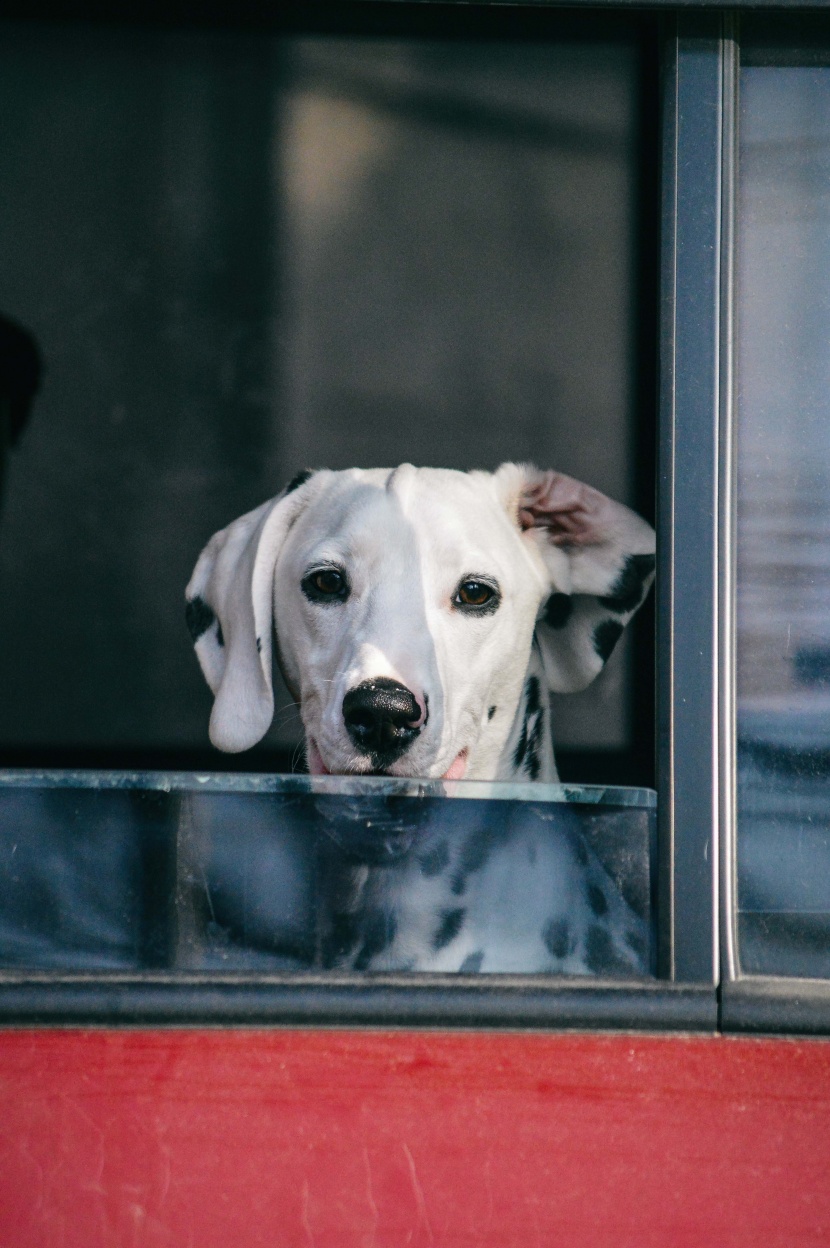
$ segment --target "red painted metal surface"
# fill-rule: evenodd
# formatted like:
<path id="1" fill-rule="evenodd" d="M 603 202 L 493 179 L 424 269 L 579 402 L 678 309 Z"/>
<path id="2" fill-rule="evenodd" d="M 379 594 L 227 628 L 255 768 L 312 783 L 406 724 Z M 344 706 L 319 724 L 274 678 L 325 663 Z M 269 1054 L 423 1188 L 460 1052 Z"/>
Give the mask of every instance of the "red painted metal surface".
<path id="1" fill-rule="evenodd" d="M 740 1039 L 313 1031 L 50 1031 L 0 1032 L 0 1243 L 3 1247 L 245 1248 L 249 1245 L 331 1248 L 591 1246 L 804 1246 L 830 1243 L 830 1043 Z"/>

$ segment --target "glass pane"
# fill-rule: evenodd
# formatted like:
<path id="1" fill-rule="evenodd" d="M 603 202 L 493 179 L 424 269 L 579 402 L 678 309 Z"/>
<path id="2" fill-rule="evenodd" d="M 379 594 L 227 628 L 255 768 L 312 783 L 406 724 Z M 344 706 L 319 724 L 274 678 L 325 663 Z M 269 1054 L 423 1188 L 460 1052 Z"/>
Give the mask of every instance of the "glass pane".
<path id="1" fill-rule="evenodd" d="M 830 976 L 830 213 L 830 74 L 813 47 L 802 60 L 790 45 L 773 64 L 769 49 L 750 48 L 740 76 L 738 503 L 738 891 L 740 962 L 745 972 L 809 976 Z"/>
<path id="2" fill-rule="evenodd" d="M 653 492 L 649 454 L 640 455 L 637 320 L 643 27 L 599 24 L 596 18 L 545 39 L 289 36 L 260 31 L 0 22 L 0 312 L 30 329 L 44 358 L 44 381 L 20 444 L 10 457 L 0 529 L 0 750 L 6 765 L 226 766 L 206 741 L 210 700 L 183 627 L 182 596 L 198 553 L 213 532 L 277 493 L 298 469 L 424 463 L 465 469 L 527 459 L 562 470 L 637 508 Z M 559 746 L 579 754 L 578 779 L 652 780 L 649 642 L 636 660 L 628 630 L 604 673 L 587 691 L 562 697 L 557 714 Z M 279 681 L 277 715 L 249 768 L 288 772 L 301 729 L 292 700 Z"/>
<path id="3" fill-rule="evenodd" d="M 238 775 L 0 772 L 0 968 L 72 972 L 157 970 L 250 972 L 367 971 L 503 972 L 636 977 L 652 972 L 652 881 L 656 810 L 654 792 L 638 789 Z"/>

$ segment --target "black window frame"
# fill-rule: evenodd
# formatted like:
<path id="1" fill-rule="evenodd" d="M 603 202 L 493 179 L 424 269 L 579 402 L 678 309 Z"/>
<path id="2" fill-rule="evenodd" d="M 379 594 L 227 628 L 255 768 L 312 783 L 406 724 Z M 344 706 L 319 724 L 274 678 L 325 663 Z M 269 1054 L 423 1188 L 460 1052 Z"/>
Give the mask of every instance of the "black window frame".
<path id="1" fill-rule="evenodd" d="M 659 277 L 657 474 L 658 570 L 657 610 L 658 978 L 647 981 L 562 980 L 531 976 L 169 974 L 0 973 L 0 1024 L 138 1023 L 431 1026 L 830 1033 L 830 983 L 739 975 L 735 953 L 735 882 L 734 371 L 733 367 L 736 126 L 741 8 L 806 10 L 799 1 L 726 5 L 717 0 L 681 8 L 654 0 L 635 7 L 660 18 L 661 112 L 659 179 Z M 408 10 L 429 15 L 428 29 L 456 33 L 459 10 L 488 17 L 496 6 L 483 0 L 443 3 L 421 0 Z M 188 21 L 196 12 L 186 0 L 174 5 L 132 5 L 140 20 Z M 81 17 L 73 5 L 6 8 L 2 16 Z M 570 1 L 574 14 L 635 11 L 626 0 Z M 380 28 L 402 6 L 399 0 L 365 0 L 361 7 Z M 271 20 L 265 5 L 243 4 L 235 19 L 268 28 Z M 199 8 L 199 21 L 222 21 L 222 4 Z M 557 5 L 538 0 L 524 10 L 530 21 Z M 353 5 L 325 5 L 327 27 Z M 112 7 L 101 0 L 82 17 L 108 17 Z"/>

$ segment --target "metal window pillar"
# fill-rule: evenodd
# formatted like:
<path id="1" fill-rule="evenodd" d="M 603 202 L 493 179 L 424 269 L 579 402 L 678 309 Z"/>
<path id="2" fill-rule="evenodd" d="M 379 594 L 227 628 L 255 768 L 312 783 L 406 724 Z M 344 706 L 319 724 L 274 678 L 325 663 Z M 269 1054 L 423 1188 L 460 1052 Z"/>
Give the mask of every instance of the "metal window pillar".
<path id="1" fill-rule="evenodd" d="M 725 692 L 731 688 L 729 628 L 730 551 L 728 459 L 724 454 L 724 432 L 731 420 L 731 340 L 726 313 L 731 305 L 731 155 L 733 147 L 735 83 L 732 17 L 712 12 L 679 15 L 666 23 L 663 78 L 660 398 L 658 464 L 658 771 L 660 796 L 659 973 L 679 983 L 717 985 L 720 975 L 719 891 L 721 884 L 721 839 L 732 782 L 728 720 L 723 714 Z"/>

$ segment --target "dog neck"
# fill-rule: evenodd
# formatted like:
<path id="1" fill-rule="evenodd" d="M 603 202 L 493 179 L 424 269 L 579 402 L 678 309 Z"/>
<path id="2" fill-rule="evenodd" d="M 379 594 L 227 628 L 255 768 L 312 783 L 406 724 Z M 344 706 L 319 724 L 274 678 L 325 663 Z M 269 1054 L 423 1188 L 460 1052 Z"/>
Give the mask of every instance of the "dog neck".
<path id="1" fill-rule="evenodd" d="M 519 701 L 510 733 L 498 762 L 496 773 L 493 779 L 508 782 L 536 781 L 555 784 L 559 779 L 554 756 L 551 730 L 549 696 L 540 654 L 534 639 L 521 697 Z"/>

